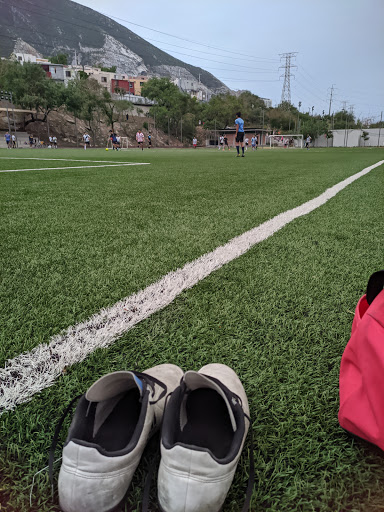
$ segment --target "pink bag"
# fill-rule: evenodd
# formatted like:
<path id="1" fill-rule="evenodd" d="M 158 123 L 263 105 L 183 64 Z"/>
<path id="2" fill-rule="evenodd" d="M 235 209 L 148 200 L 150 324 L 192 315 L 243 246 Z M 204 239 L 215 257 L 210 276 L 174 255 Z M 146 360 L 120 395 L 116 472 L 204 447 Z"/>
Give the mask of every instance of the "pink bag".
<path id="1" fill-rule="evenodd" d="M 361 297 L 357 305 L 353 322 L 351 337 L 345 349 L 341 360 L 340 375 L 340 405 L 338 417 L 341 427 L 355 435 L 372 443 L 384 450 L 384 289 L 384 270 L 372 274 L 368 283 L 367 294 Z"/>

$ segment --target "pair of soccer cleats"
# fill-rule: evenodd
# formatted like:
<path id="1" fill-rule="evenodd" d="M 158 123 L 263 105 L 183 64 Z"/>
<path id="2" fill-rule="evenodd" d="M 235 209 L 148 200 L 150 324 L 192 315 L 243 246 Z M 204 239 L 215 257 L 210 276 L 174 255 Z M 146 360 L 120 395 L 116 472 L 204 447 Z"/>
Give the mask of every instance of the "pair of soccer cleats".
<path id="1" fill-rule="evenodd" d="M 161 427 L 160 446 L 161 456 L 157 485 L 160 510 L 164 512 L 218 512 L 222 507 L 232 482 L 250 424 L 248 401 L 242 384 L 234 371 L 223 364 L 210 364 L 197 371 L 183 371 L 175 365 L 163 364 L 140 373 L 135 371 L 121 371 L 105 375 L 93 384 L 80 399 L 76 408 L 64 447 L 58 484 L 60 507 L 65 512 L 110 512 L 116 510 L 124 500 L 128 489 L 145 447 L 154 433 Z M 253 486 L 252 469 L 243 510 L 248 510 Z"/>

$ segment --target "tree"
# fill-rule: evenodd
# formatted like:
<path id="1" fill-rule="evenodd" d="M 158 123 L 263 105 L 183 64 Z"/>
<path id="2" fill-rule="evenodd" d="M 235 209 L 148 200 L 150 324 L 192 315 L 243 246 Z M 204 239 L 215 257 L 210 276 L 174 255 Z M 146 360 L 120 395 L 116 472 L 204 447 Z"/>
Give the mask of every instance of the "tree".
<path id="1" fill-rule="evenodd" d="M 106 89 L 102 88 L 100 102 L 100 106 L 105 118 L 111 127 L 112 130 L 114 130 L 114 123 L 120 120 L 120 114 L 125 111 L 132 111 L 134 107 L 132 103 L 126 100 L 113 100 L 110 93 Z"/>
<path id="2" fill-rule="evenodd" d="M 68 65 L 68 55 L 63 53 L 59 53 L 59 54 L 49 57 L 50 62 L 54 64 L 59 64 Z"/>
<path id="3" fill-rule="evenodd" d="M 363 131 L 361 135 L 362 138 L 364 142 L 364 145 L 365 147 L 365 143 L 368 139 L 369 141 L 370 136 L 369 138 L 369 132 Z"/>
<path id="4" fill-rule="evenodd" d="M 143 85 L 141 91 L 143 96 L 156 101 L 156 104 L 150 108 L 150 115 L 156 118 L 156 126 L 163 130 L 164 132 L 168 132 L 168 125 L 171 136 L 180 136 L 181 126 L 181 117 L 188 113 L 194 116 L 194 124 L 196 124 L 196 118 L 199 111 L 199 106 L 195 99 L 180 91 L 176 85 L 171 82 L 168 78 L 153 78 Z"/>
<path id="5" fill-rule="evenodd" d="M 97 67 L 98 67 L 102 70 L 100 71 L 107 72 L 116 73 L 117 67 L 118 66 L 105 67 L 100 64 L 98 64 Z"/>
<path id="6" fill-rule="evenodd" d="M 18 62 L 8 61 L 2 61 L 0 69 L 0 89 L 8 90 L 12 92 L 14 103 L 25 109 L 32 110 L 31 117 L 25 123 L 26 125 L 32 122 L 37 121 L 46 122 L 48 114 L 52 111 L 57 109 L 65 103 L 66 92 L 64 85 L 47 78 L 45 72 L 39 65 L 31 63 L 25 63 L 21 66 Z"/>
<path id="7" fill-rule="evenodd" d="M 333 114 L 333 128 L 336 129 L 345 129 L 346 127 L 350 128 L 354 128 L 356 127 L 356 123 L 354 115 L 350 112 L 347 112 L 346 110 L 342 110 Z"/>

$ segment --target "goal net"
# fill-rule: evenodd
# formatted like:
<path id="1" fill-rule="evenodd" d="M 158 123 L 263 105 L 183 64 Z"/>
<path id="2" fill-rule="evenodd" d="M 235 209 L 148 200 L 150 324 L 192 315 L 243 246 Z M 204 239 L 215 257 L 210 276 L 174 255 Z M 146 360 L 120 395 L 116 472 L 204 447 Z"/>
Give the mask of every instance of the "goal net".
<path id="1" fill-rule="evenodd" d="M 128 137 L 120 137 L 120 144 L 119 149 L 127 149 L 129 148 L 129 144 Z M 113 148 L 113 144 L 111 140 L 109 139 L 108 143 L 108 147 L 112 149 Z"/>
<path id="2" fill-rule="evenodd" d="M 303 134 L 279 134 L 277 135 L 269 135 L 267 139 L 270 147 L 293 148 L 303 148 Z"/>

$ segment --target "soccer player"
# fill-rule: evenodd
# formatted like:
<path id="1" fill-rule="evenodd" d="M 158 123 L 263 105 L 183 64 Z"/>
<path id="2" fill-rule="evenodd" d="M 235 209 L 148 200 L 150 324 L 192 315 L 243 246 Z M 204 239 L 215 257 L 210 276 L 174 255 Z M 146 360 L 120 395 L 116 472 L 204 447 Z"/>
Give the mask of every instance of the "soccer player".
<path id="1" fill-rule="evenodd" d="M 16 144 L 17 140 L 15 135 L 13 133 L 12 135 L 12 147 L 15 148 L 16 148 Z"/>
<path id="2" fill-rule="evenodd" d="M 138 147 L 140 148 L 140 146 L 143 152 L 144 139 L 144 135 L 142 131 L 141 130 L 137 130 L 139 131 L 136 134 L 136 139 L 138 143 Z"/>
<path id="3" fill-rule="evenodd" d="M 117 140 L 117 136 L 116 133 L 113 132 L 111 135 L 112 147 L 113 150 L 118 150 Z"/>
<path id="4" fill-rule="evenodd" d="M 90 136 L 86 131 L 83 136 L 84 146 L 84 150 L 88 149 L 87 148 L 87 145 L 89 148 L 90 142 Z"/>
<path id="5" fill-rule="evenodd" d="M 224 149 L 224 137 L 222 134 L 219 139 L 219 144 L 218 149 L 221 150 L 219 149 Z"/>
<path id="6" fill-rule="evenodd" d="M 251 143 L 252 149 L 254 152 L 257 148 L 256 143 L 257 145 L 257 138 L 255 134 L 251 139 Z"/>
<path id="7" fill-rule="evenodd" d="M 58 147 L 57 141 L 57 137 L 55 136 L 53 136 L 52 140 L 54 148 L 57 149 Z"/>
<path id="8" fill-rule="evenodd" d="M 33 135 L 30 134 L 28 138 L 29 139 L 29 143 L 31 149 L 32 148 L 34 144 L 34 140 Z"/>
<path id="9" fill-rule="evenodd" d="M 245 151 L 249 150 L 248 149 L 249 140 L 247 136 L 245 139 Z"/>
<path id="10" fill-rule="evenodd" d="M 196 149 L 197 145 L 197 139 L 195 136 L 193 139 L 193 148 Z"/>
<path id="11" fill-rule="evenodd" d="M 10 147 L 11 149 L 11 136 L 8 131 L 5 134 L 5 138 L 8 150 Z"/>
<path id="12" fill-rule="evenodd" d="M 309 149 L 309 145 L 311 141 L 311 138 L 309 134 L 308 134 L 306 139 L 305 146 L 308 151 Z"/>
<path id="13" fill-rule="evenodd" d="M 150 134 L 148 134 L 148 147 L 150 150 L 152 142 L 152 138 Z"/>
<path id="14" fill-rule="evenodd" d="M 225 147 L 228 147 L 228 151 L 230 151 L 230 148 L 228 144 L 228 139 L 225 135 L 224 137 L 224 145 L 223 150 L 225 150 Z"/>
<path id="15" fill-rule="evenodd" d="M 236 140 L 235 138 L 236 143 L 237 157 L 239 157 L 240 155 L 239 148 L 241 144 L 242 151 L 242 155 L 241 156 L 244 157 L 244 121 L 241 117 L 241 112 L 236 113 L 236 121 L 235 119 L 236 129 Z"/>

